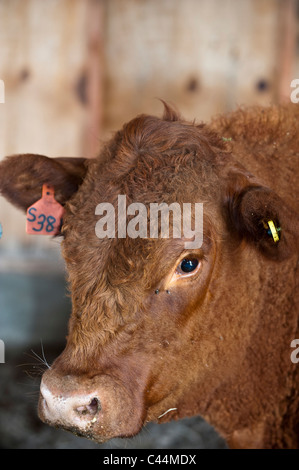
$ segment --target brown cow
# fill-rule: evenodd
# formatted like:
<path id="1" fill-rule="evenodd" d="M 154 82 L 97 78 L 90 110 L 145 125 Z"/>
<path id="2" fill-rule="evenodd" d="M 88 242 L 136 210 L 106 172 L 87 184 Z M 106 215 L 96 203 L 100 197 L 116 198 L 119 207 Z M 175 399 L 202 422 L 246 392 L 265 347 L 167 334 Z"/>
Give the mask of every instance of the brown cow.
<path id="1" fill-rule="evenodd" d="M 9 157 L 0 164 L 0 190 L 11 202 L 24 210 L 40 198 L 43 183 L 54 185 L 57 200 L 65 205 L 62 250 L 68 268 L 73 307 L 65 350 L 42 377 L 38 416 L 45 422 L 101 442 L 114 437 L 134 436 L 147 421 L 164 421 L 200 414 L 224 436 L 232 448 L 293 448 L 299 445 L 299 365 L 291 361 L 291 342 L 298 337 L 298 294 L 296 272 L 298 257 L 298 216 L 299 105 L 243 109 L 201 125 L 185 121 L 166 104 L 163 119 L 143 114 L 126 124 L 103 149 L 98 159 L 52 159 L 39 155 L 22 155 Z M 141 202 L 147 206 L 153 202 L 203 203 L 203 242 L 200 248 L 186 249 L 184 238 L 119 238 L 98 238 L 94 230 L 99 217 L 94 210 L 100 202 L 110 202 L 116 207 L 118 195 L 126 195 L 128 203 Z"/>

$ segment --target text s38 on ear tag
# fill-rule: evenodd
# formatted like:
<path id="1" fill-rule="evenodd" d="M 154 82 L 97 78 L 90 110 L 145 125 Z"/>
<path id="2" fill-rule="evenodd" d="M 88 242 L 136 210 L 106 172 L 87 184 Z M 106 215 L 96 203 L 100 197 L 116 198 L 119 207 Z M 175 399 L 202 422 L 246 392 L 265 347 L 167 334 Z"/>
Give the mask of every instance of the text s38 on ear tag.
<path id="1" fill-rule="evenodd" d="M 54 197 L 54 187 L 46 184 L 44 184 L 42 188 L 42 198 L 37 201 L 31 206 L 27 210 L 26 233 L 30 234 L 49 235 L 57 235 L 60 231 L 64 210 L 63 206 L 56 201 Z"/>

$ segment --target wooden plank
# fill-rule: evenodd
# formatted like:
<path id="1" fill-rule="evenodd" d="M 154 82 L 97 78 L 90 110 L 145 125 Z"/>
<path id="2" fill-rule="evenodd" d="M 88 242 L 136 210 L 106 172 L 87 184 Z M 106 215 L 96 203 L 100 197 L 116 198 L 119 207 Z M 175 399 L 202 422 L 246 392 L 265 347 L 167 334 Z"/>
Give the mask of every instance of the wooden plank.
<path id="1" fill-rule="evenodd" d="M 103 37 L 103 21 L 104 13 L 103 2 L 100 0 L 88 0 L 87 9 L 86 34 L 86 71 L 84 76 L 86 80 L 86 105 L 87 109 L 86 122 L 84 127 L 83 146 L 83 153 L 87 158 L 94 157 L 98 154 L 100 146 L 100 139 L 103 129 L 103 102 L 104 98 L 103 81 L 103 56 L 104 52 Z"/>
<path id="2" fill-rule="evenodd" d="M 297 49 L 295 58 L 295 62 L 294 67 L 292 79 L 297 78 L 295 79 L 299 79 L 299 54 L 298 50 L 299 38 L 299 0 L 296 0 L 296 39 Z"/>
<path id="3" fill-rule="evenodd" d="M 294 77 L 296 64 L 296 40 L 298 36 L 298 26 L 299 22 L 296 13 L 296 3 L 299 4 L 296 0 L 286 0 L 280 5 L 281 23 L 281 39 L 278 50 L 278 63 L 280 64 L 279 71 L 279 81 L 277 93 L 278 93 L 278 102 L 289 102 L 291 93 L 290 84 Z"/>

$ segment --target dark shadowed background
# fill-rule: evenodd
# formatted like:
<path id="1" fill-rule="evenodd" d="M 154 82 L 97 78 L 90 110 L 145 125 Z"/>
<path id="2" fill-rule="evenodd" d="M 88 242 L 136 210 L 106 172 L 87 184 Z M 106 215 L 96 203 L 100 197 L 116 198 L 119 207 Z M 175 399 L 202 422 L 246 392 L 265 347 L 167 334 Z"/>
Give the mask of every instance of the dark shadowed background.
<path id="1" fill-rule="evenodd" d="M 239 105 L 276 103 L 290 99 L 291 81 L 299 76 L 299 0 L 0 0 L 0 77 L 5 87 L 5 102 L 0 102 L 0 158 L 15 153 L 38 153 L 50 156 L 95 156 L 100 150 L 102 143 L 125 122 L 140 113 L 162 114 L 162 106 L 157 98 L 161 98 L 175 105 L 187 119 L 206 120 L 215 114 L 232 110 Z M 45 425 L 38 420 L 36 411 L 40 376 L 45 367 L 37 356 L 50 364 L 63 348 L 71 306 L 66 287 L 63 261 L 60 255 L 60 240 L 25 234 L 25 216 L 0 197 L 0 221 L 4 230 L 0 243 L 0 339 L 5 343 L 5 363 L 0 363 L 0 448 L 99 448 L 97 444 Z M 225 443 L 210 426 L 198 417 L 161 425 L 149 425 L 132 440 L 115 439 L 102 446 L 109 449 L 124 448 L 225 448 Z"/>

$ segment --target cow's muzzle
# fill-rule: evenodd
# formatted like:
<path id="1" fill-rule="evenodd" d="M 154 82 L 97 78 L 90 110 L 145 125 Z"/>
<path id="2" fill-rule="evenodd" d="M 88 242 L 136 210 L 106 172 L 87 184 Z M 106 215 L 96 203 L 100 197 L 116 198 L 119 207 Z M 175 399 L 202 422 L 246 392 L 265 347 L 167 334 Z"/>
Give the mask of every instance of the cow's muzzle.
<path id="1" fill-rule="evenodd" d="M 105 441 L 114 437 L 131 437 L 140 431 L 144 421 L 144 407 L 132 391 L 127 389 L 118 381 L 107 375 L 98 375 L 92 378 L 81 376 L 69 375 L 61 376 L 52 370 L 48 370 L 43 376 L 40 388 L 39 411 L 39 416 L 41 420 L 50 425 L 68 430 L 78 435 L 101 442 Z"/>

